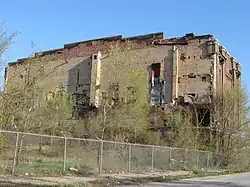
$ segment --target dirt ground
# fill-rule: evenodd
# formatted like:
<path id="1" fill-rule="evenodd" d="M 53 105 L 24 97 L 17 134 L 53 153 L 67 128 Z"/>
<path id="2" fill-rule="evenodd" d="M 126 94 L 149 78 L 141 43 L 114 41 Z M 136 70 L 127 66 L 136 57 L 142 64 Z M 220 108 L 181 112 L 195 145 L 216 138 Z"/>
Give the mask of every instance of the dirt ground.
<path id="1" fill-rule="evenodd" d="M 26 184 L 38 186 L 39 185 L 46 185 L 50 186 L 55 185 L 65 185 L 82 184 L 93 181 L 100 182 L 101 184 L 102 180 L 104 180 L 108 178 L 117 179 L 122 179 L 141 178 L 156 177 L 163 176 L 161 177 L 178 176 L 188 175 L 192 173 L 189 171 L 168 171 L 170 172 L 153 173 L 149 173 L 135 174 L 131 173 L 111 174 L 104 174 L 97 177 L 83 177 L 71 176 L 51 177 L 22 177 L 22 178 L 10 176 L 0 176 L 0 185 L 5 183 L 6 184 L 20 184 L 24 185 Z"/>

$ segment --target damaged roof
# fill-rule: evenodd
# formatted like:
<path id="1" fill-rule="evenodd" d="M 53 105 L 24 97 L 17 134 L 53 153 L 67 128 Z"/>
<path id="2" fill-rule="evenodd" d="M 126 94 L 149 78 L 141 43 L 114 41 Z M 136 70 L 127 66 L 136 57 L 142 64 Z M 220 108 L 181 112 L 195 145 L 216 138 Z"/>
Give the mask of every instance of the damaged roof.
<path id="1" fill-rule="evenodd" d="M 107 42 L 121 42 L 130 41 L 138 43 L 143 42 L 147 43 L 149 45 L 188 45 L 187 41 L 189 40 L 196 39 L 206 39 L 213 38 L 213 35 L 210 34 L 206 35 L 195 36 L 194 33 L 189 33 L 181 37 L 169 38 L 164 39 L 164 33 L 162 32 L 157 32 L 155 33 L 154 33 L 143 35 L 129 37 L 125 37 L 125 38 L 121 35 L 114 36 L 88 40 L 66 44 L 61 48 L 45 51 L 43 51 L 35 53 L 35 56 L 40 56 L 40 57 L 56 53 L 59 54 L 64 52 L 64 50 L 68 50 L 79 46 L 80 45 L 85 44 L 92 45 L 95 43 L 102 43 L 100 44 Z M 30 58 L 21 58 L 14 62 L 10 62 L 7 64 L 11 65 L 18 64 L 24 62 L 33 57 L 28 57 Z"/>

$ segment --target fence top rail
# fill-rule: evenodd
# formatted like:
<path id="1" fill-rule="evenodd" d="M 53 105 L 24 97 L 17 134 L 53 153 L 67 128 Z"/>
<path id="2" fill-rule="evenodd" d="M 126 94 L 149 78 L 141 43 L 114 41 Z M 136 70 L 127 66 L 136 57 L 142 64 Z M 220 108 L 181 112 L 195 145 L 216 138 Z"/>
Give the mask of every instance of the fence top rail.
<path id="1" fill-rule="evenodd" d="M 142 144 L 132 143 L 122 142 L 114 141 L 104 140 L 92 139 L 78 138 L 62 136 L 58 136 L 42 134 L 38 134 L 26 132 L 10 131 L 0 129 L 0 133 L 20 134 L 25 135 L 36 136 L 43 137 L 56 138 L 60 139 L 75 140 L 83 141 L 96 142 L 100 142 L 113 144 L 128 145 L 133 146 L 137 146 L 153 148 L 171 149 L 174 150 L 182 150 L 195 151 L 207 153 L 212 151 L 205 151 L 194 149 L 189 149 L 173 147 L 165 146 L 154 145 L 146 144 Z"/>

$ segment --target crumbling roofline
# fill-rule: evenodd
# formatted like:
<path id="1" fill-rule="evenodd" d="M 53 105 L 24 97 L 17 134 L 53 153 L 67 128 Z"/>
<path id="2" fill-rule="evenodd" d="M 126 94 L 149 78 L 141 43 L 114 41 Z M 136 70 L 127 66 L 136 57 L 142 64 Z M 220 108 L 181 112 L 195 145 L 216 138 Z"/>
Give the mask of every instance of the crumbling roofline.
<path id="1" fill-rule="evenodd" d="M 226 56 L 229 56 L 231 60 L 231 61 L 235 61 L 236 65 L 240 66 L 242 65 L 238 62 L 237 62 L 235 57 L 231 56 L 231 55 L 226 49 L 224 46 L 220 45 L 219 48 L 220 56 L 225 59 L 226 59 Z"/>
<path id="2" fill-rule="evenodd" d="M 125 38 L 121 35 L 114 36 L 110 37 L 107 37 L 95 39 L 84 41 L 78 42 L 67 44 L 64 45 L 64 48 L 71 48 L 76 46 L 80 44 L 82 44 L 94 42 L 111 42 L 122 41 L 131 40 L 129 41 L 138 40 L 136 41 L 141 40 L 158 39 L 164 39 L 164 33 L 162 32 L 157 32 L 159 33 L 155 33 L 144 35 L 142 35 L 130 37 Z M 45 52 L 46 54 L 46 51 Z"/>
<path id="3" fill-rule="evenodd" d="M 189 40 L 196 39 L 208 39 L 214 36 L 212 35 L 207 35 L 195 36 L 194 33 L 190 33 L 185 35 L 185 36 L 177 38 L 174 38 L 164 39 L 164 33 L 162 32 L 158 32 L 154 33 L 143 35 L 129 37 L 125 38 L 121 35 L 119 35 L 111 37 L 107 37 L 95 39 L 84 41 L 66 44 L 65 44 L 63 48 L 53 49 L 54 50 L 43 51 L 36 53 L 35 52 L 35 57 L 42 57 L 47 55 L 60 54 L 65 52 L 65 50 L 70 50 L 71 48 L 78 47 L 78 46 L 83 44 L 88 45 L 95 45 L 97 42 L 99 46 L 100 45 L 106 43 L 116 42 L 120 42 L 122 43 L 128 41 L 134 42 L 140 45 L 141 43 L 145 43 L 147 45 L 176 45 L 174 44 L 181 45 L 188 45 L 187 41 Z M 10 67 L 12 65 L 21 63 L 31 58 L 21 58 L 23 59 L 19 59 L 15 62 L 11 62 L 9 63 Z"/>
<path id="4" fill-rule="evenodd" d="M 95 39 L 85 41 L 77 42 L 66 44 L 65 43 L 64 48 L 71 48 L 76 46 L 80 44 L 88 43 L 96 41 L 105 41 L 103 42 L 108 41 L 108 42 L 113 41 L 118 41 L 122 39 L 123 37 L 122 35 L 118 35 L 118 36 L 107 37 Z"/>

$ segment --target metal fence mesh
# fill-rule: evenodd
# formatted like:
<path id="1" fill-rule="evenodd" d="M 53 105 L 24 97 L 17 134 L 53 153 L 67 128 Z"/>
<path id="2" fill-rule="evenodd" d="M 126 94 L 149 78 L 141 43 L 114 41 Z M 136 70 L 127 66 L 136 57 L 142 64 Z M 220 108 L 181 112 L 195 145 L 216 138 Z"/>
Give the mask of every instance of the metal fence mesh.
<path id="1" fill-rule="evenodd" d="M 133 144 L 117 142 L 74 138 L 43 135 L 27 133 L 23 133 L 8 131 L 0 131 L 0 173 L 9 173 L 21 175 L 55 175 L 62 174 L 66 172 L 72 172 L 76 174 L 85 175 L 103 173 L 122 173 L 131 172 L 135 173 L 146 172 L 158 172 L 170 170 L 189 170 L 215 168 L 218 164 L 218 155 L 212 152 L 201 151 L 186 149 L 169 147 Z M 242 165 L 247 163 L 242 161 Z M 249 156 L 246 153 L 245 157 Z"/>
<path id="2" fill-rule="evenodd" d="M 65 170 L 68 171 L 76 171 L 80 174 L 89 174 L 98 173 L 99 169 L 99 154 L 101 143 L 96 141 L 93 141 L 81 140 L 67 138 L 66 153 L 66 166 Z"/>
<path id="3" fill-rule="evenodd" d="M 202 151 L 197 151 L 197 158 L 198 156 L 197 160 L 198 164 L 197 162 L 197 168 L 203 170 L 206 168 L 208 168 L 208 152 Z"/>
<path id="4" fill-rule="evenodd" d="M 129 145 L 127 144 L 117 144 L 105 142 L 104 141 L 103 146 L 102 161 L 103 165 L 102 170 L 103 172 L 116 173 L 121 173 L 128 172 L 129 168 Z"/>
<path id="5" fill-rule="evenodd" d="M 152 171 L 152 147 L 145 146 L 141 145 L 131 145 L 131 172 L 148 172 Z"/>
<path id="6" fill-rule="evenodd" d="M 20 134 L 19 139 L 17 153 L 17 163 L 16 172 L 21 175 L 23 174 L 28 175 L 26 174 L 35 175 L 44 174 L 51 175 L 60 174 L 63 170 L 63 162 L 64 144 L 64 140 L 60 138 L 50 137 L 35 136 L 27 135 Z"/>
<path id="7" fill-rule="evenodd" d="M 186 150 L 185 153 L 185 169 L 189 170 L 193 170 L 197 169 L 197 151 L 195 150 Z"/>
<path id="8" fill-rule="evenodd" d="M 17 135 L 15 134 L 11 134 L 3 132 L 1 132 L 0 135 L 0 171 L 1 174 L 10 173 L 11 173 L 13 162 L 15 150 L 15 140 Z"/>
<path id="9" fill-rule="evenodd" d="M 170 155 L 171 148 L 165 147 L 167 148 L 161 147 L 155 147 L 154 152 L 154 160 L 153 164 L 154 170 L 155 171 L 157 172 L 170 170 L 170 164 L 171 160 Z"/>
<path id="10" fill-rule="evenodd" d="M 171 160 L 171 168 L 169 169 L 173 170 L 177 170 L 184 169 L 185 165 L 185 149 L 178 148 L 174 148 L 172 149 Z"/>

